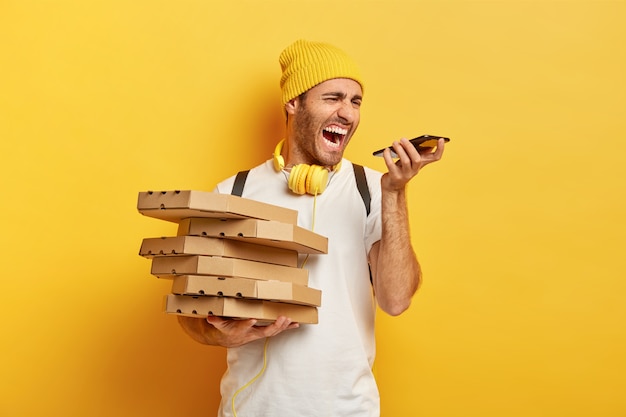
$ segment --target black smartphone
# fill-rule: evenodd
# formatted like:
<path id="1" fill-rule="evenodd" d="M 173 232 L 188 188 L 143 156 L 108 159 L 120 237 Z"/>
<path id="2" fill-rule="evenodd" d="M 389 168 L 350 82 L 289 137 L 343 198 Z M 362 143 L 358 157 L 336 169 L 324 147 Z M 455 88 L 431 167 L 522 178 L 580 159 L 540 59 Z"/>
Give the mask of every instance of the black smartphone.
<path id="1" fill-rule="evenodd" d="M 449 142 L 451 140 L 449 138 L 440 136 L 432 135 L 423 135 L 410 140 L 410 141 L 419 151 L 419 148 L 432 148 L 436 147 L 439 139 L 444 139 L 445 142 Z M 385 148 L 372 152 L 374 156 L 382 157 L 383 153 L 386 148 Z M 398 156 L 390 145 L 391 154 L 392 158 L 397 158 Z"/>

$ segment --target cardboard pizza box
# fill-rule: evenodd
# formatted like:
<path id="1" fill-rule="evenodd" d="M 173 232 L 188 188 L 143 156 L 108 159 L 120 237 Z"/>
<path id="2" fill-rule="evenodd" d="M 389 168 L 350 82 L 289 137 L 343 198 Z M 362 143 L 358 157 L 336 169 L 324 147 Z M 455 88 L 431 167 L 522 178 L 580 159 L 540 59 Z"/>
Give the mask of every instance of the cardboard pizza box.
<path id="1" fill-rule="evenodd" d="M 153 258 L 151 273 L 159 277 L 167 278 L 178 275 L 207 275 L 223 277 L 233 277 L 263 280 L 276 280 L 304 285 L 308 285 L 308 270 L 303 269 L 239 259 L 193 255 L 185 255 L 181 256 L 161 256 Z"/>
<path id="2" fill-rule="evenodd" d="M 226 278 L 211 276 L 184 275 L 173 277 L 172 293 L 182 295 L 205 295 L 261 299 L 296 304 L 321 306 L 321 291 L 316 289 L 292 283 L 276 281 L 263 281 L 240 278 Z"/>
<path id="3" fill-rule="evenodd" d="M 272 281 L 257 281 L 257 294 L 255 298 L 286 303 L 300 304 L 304 305 L 321 306 L 321 291 L 313 288 L 288 282 Z"/>
<path id="4" fill-rule="evenodd" d="M 241 298 L 256 298 L 257 294 L 257 290 L 256 283 L 262 281 L 244 278 L 223 277 L 209 276 L 189 275 L 173 276 L 172 289 L 172 293 L 179 295 L 204 295 L 221 296 Z"/>
<path id="5" fill-rule="evenodd" d="M 233 240 L 196 236 L 178 236 L 175 237 L 147 238 L 143 240 L 139 253 L 142 256 L 149 258 L 156 256 L 199 255 L 219 256 L 231 258 L 235 258 L 269 263 L 293 267 L 297 267 L 298 261 L 298 251 L 278 248 Z"/>
<path id="6" fill-rule="evenodd" d="M 281 303 L 269 301 L 207 296 L 191 296 L 170 294 L 165 297 L 165 313 L 194 317 L 205 317 L 211 315 L 233 318 L 253 318 L 265 322 L 275 321 L 280 315 L 288 317 L 295 322 L 315 325 L 318 321 L 318 312 L 316 307 L 311 306 Z"/>
<path id="7" fill-rule="evenodd" d="M 252 219 L 235 219 L 225 220 L 202 218 L 188 218 L 179 222 L 178 235 L 192 235 L 227 238 L 280 248 L 296 250 L 300 253 L 325 254 L 328 250 L 328 238 L 296 225 L 278 222 Z"/>
<path id="8" fill-rule="evenodd" d="M 249 218 L 278 221 L 293 224 L 297 224 L 297 211 L 236 196 L 212 192 L 189 190 L 177 190 L 173 191 L 151 191 L 139 192 L 137 205 L 138 211 L 146 216 L 177 223 L 182 219 L 191 217 L 226 218 Z"/>

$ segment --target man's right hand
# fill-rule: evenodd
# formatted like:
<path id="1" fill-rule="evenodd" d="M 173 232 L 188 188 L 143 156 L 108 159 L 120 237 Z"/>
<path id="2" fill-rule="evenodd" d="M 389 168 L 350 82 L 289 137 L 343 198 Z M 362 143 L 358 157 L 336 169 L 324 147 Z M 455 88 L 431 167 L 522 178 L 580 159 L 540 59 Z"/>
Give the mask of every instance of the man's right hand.
<path id="1" fill-rule="evenodd" d="M 209 316 L 205 319 L 190 317 L 178 316 L 179 323 L 186 333 L 195 340 L 204 344 L 221 346 L 226 347 L 237 347 L 251 342 L 256 340 L 274 336 L 281 333 L 286 330 L 298 328 L 300 323 L 292 322 L 289 318 L 282 316 L 278 317 L 276 321 L 268 325 L 262 326 L 255 325 L 258 321 L 254 319 L 236 320 L 223 318 L 215 316 Z"/>

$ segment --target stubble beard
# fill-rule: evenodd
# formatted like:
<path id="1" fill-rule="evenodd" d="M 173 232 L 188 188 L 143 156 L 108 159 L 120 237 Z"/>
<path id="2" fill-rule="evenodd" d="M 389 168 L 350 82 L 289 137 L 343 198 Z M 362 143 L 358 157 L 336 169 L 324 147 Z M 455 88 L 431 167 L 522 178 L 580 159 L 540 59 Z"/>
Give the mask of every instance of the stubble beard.
<path id="1" fill-rule="evenodd" d="M 296 129 L 294 133 L 296 142 L 298 149 L 298 157 L 309 164 L 314 164 L 322 166 L 332 167 L 336 165 L 341 161 L 343 154 L 343 150 L 335 152 L 323 152 L 318 146 L 318 138 L 322 125 L 319 120 L 315 119 L 304 105 L 304 101 L 301 101 L 301 107 L 297 117 Z"/>

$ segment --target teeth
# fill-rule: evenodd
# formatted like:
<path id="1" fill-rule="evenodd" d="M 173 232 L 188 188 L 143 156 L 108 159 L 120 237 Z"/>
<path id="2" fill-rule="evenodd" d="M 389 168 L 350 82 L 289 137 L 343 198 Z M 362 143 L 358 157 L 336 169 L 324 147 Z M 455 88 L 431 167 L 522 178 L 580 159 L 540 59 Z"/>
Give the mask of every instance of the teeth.
<path id="1" fill-rule="evenodd" d="M 335 134 L 343 135 L 344 136 L 347 134 L 348 130 L 337 126 L 330 126 L 323 129 L 326 131 Z"/>

